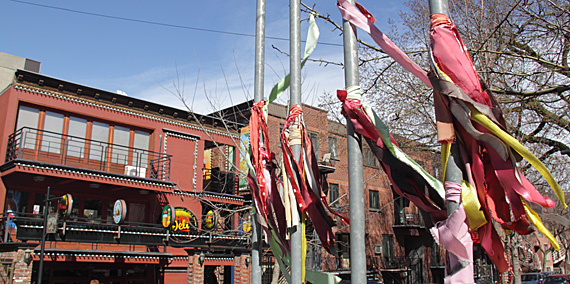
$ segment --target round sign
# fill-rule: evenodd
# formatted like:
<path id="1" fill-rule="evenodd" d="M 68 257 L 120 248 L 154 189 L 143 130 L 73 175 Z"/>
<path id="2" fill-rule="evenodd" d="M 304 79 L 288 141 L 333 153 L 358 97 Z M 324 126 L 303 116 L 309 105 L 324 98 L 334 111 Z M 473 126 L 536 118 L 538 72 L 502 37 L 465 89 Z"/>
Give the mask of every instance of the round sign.
<path id="1" fill-rule="evenodd" d="M 174 223 L 176 216 L 174 207 L 170 205 L 168 205 L 164 207 L 162 213 L 162 225 L 164 228 L 168 228 Z"/>
<path id="2" fill-rule="evenodd" d="M 73 204 L 73 199 L 71 195 L 72 194 L 66 194 L 60 198 L 59 203 L 58 210 L 61 215 L 65 218 L 67 218 L 71 215 Z"/>
<path id="3" fill-rule="evenodd" d="M 215 212 L 212 210 L 210 210 L 204 215 L 203 220 L 203 228 L 206 229 L 211 229 L 215 227 L 217 220 Z"/>
<path id="4" fill-rule="evenodd" d="M 113 221 L 117 224 L 121 224 L 125 221 L 127 212 L 127 208 L 126 203 L 124 200 L 120 199 L 114 203 L 113 212 Z"/>

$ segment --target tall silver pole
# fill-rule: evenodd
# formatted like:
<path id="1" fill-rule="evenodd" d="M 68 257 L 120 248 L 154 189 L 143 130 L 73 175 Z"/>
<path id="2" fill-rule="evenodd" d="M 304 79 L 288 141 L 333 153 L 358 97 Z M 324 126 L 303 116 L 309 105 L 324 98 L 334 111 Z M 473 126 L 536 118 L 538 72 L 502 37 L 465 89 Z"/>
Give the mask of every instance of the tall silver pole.
<path id="1" fill-rule="evenodd" d="M 301 104 L 301 46 L 300 23 L 300 0 L 290 0 L 290 106 L 299 105 Z M 291 284 L 298 284 L 302 283 L 302 230 L 301 226 L 294 226 L 291 230 Z M 298 159 L 301 151 L 301 145 L 291 145 L 292 151 L 295 158 Z"/>
<path id="2" fill-rule="evenodd" d="M 257 0 L 256 23 L 255 52 L 254 99 L 256 103 L 263 99 L 264 87 L 264 68 L 265 46 L 265 0 Z M 261 258 L 262 248 L 261 227 L 256 218 L 253 218 L 252 239 L 252 257 L 251 284 L 262 284 L 262 279 Z"/>
<path id="3" fill-rule="evenodd" d="M 360 135 L 356 134 L 353 126 L 349 119 L 347 121 L 347 136 L 349 183 L 350 229 L 350 254 L 351 276 L 351 283 L 356 284 L 366 284 L 366 274 L 367 270 L 366 259 L 365 232 L 365 212 L 364 193 L 363 170 L 361 143 L 361 139 Z M 356 35 L 354 27 L 347 21 L 343 19 L 344 63 L 345 61 L 345 84 L 347 88 L 353 86 L 359 86 L 358 57 Z M 354 4 L 354 0 L 349 0 L 350 4 Z"/>

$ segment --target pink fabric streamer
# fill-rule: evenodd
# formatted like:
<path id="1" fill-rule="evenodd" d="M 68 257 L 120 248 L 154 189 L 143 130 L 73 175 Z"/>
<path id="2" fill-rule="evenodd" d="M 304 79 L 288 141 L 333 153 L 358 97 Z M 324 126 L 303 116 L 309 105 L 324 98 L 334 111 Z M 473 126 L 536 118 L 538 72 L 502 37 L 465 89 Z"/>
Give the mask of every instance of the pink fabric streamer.
<path id="1" fill-rule="evenodd" d="M 444 283 L 473 283 L 473 265 L 472 261 L 473 257 L 473 242 L 466 221 L 466 214 L 462 203 L 446 220 L 439 222 L 436 226 L 431 228 L 430 231 L 437 243 L 444 245 L 448 253 L 449 267 L 446 266 L 446 276 Z M 456 183 L 449 182 L 445 182 L 446 192 L 446 201 L 452 201 L 460 203 L 461 199 L 461 185 Z M 449 270 L 462 262 L 467 262 L 467 265 L 451 275 Z"/>
<path id="2" fill-rule="evenodd" d="M 428 80 L 427 72 L 422 69 L 414 62 L 383 33 L 372 23 L 370 22 L 366 16 L 362 14 L 358 8 L 351 4 L 346 0 L 337 0 L 337 5 L 342 16 L 345 20 L 369 33 L 375 42 L 391 57 L 403 67 L 423 81 L 428 87 L 433 88 L 429 79 Z"/>

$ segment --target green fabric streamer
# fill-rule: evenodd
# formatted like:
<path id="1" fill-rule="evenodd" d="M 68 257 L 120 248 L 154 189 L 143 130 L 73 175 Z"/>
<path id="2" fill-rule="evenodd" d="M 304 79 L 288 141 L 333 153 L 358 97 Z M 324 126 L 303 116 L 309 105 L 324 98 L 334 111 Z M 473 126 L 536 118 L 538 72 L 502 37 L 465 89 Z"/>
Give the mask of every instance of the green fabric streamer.
<path id="1" fill-rule="evenodd" d="M 353 86 L 348 88 L 347 89 L 347 98 L 360 100 L 363 107 L 372 122 L 378 131 L 383 142 L 391 153 L 398 159 L 411 167 L 425 179 L 438 193 L 444 200 L 445 197 L 445 189 L 442 183 L 428 173 L 412 159 L 407 156 L 399 147 L 397 147 L 392 143 L 388 128 L 376 114 L 372 108 L 364 104 L 361 100 L 360 86 Z"/>
<path id="2" fill-rule="evenodd" d="M 309 21 L 309 26 L 304 53 L 301 64 L 301 68 L 303 67 L 311 54 L 314 50 L 316 46 L 320 33 L 315 20 L 313 14 L 310 14 Z M 288 74 L 278 82 L 272 89 L 270 93 L 267 105 L 268 105 L 276 99 L 290 86 L 290 74 Z"/>

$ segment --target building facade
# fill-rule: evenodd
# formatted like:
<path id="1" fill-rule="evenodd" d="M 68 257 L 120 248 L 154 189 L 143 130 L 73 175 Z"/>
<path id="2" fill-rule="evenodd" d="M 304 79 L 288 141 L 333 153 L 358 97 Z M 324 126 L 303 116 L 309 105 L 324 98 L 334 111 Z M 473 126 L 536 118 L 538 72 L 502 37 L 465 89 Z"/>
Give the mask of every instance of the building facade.
<path id="1" fill-rule="evenodd" d="M 79 283 L 87 283 L 94 279 L 107 283 L 249 283 L 248 228 L 248 202 L 238 191 L 239 124 L 221 120 L 46 76 L 39 73 L 39 62 L 1 53 L 2 83 L 0 95 L 0 208 L 3 212 L 0 251 L 0 283 L 40 283 Z"/>

